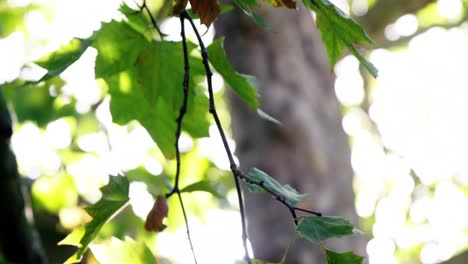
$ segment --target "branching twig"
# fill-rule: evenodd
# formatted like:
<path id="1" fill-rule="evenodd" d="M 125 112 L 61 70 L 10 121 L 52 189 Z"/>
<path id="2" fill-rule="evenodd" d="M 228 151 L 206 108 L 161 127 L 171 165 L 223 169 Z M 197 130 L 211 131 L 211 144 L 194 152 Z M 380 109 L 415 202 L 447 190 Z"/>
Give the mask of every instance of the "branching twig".
<path id="1" fill-rule="evenodd" d="M 245 211 L 243 201 L 241 189 L 240 184 L 240 178 L 236 176 L 237 166 L 234 160 L 232 153 L 227 142 L 226 137 L 216 110 L 214 99 L 212 84 L 212 76 L 213 74 L 210 67 L 208 59 L 208 54 L 202 39 L 191 17 L 186 10 L 180 15 L 186 18 L 190 23 L 195 33 L 201 50 L 203 62 L 205 69 L 207 77 L 208 88 L 209 98 L 209 111 L 212 115 L 214 119 L 219 132 L 227 155 L 230 163 L 230 167 L 233 173 L 234 178 L 237 192 L 240 212 L 241 216 L 242 232 L 242 237 L 244 250 L 245 254 L 244 259 L 250 264 L 252 263 L 248 253 L 247 244 L 247 239 Z"/>
<path id="2" fill-rule="evenodd" d="M 184 16 L 180 16 L 181 30 L 182 42 L 183 46 L 184 62 L 184 69 L 183 92 L 183 101 L 177 119 L 177 126 L 175 143 L 176 157 L 176 172 L 175 183 L 173 189 L 166 196 L 167 199 L 175 193 L 177 194 L 181 207 L 186 227 L 188 239 L 195 263 L 197 263 L 197 261 L 193 245 L 191 238 L 189 226 L 187 217 L 181 194 L 179 187 L 180 171 L 181 163 L 179 145 L 179 140 L 181 132 L 182 126 L 182 122 L 185 114 L 187 110 L 187 101 L 188 101 L 190 70 L 188 52 L 186 39 L 184 22 L 185 18 Z"/>
<path id="3" fill-rule="evenodd" d="M 203 63 L 205 68 L 208 86 L 209 100 L 209 111 L 212 115 L 214 119 L 227 155 L 234 178 L 237 192 L 242 226 L 242 236 L 245 255 L 245 260 L 250 264 L 252 263 L 248 253 L 247 244 L 246 220 L 241 188 L 240 185 L 240 180 L 244 180 L 246 182 L 260 187 L 273 196 L 288 208 L 297 226 L 298 222 L 296 211 L 301 211 L 318 216 L 322 216 L 321 213 L 297 207 L 289 202 L 284 196 L 275 192 L 265 185 L 263 181 L 256 181 L 241 172 L 238 168 L 235 162 L 222 126 L 216 110 L 214 99 L 212 84 L 212 72 L 209 64 L 208 53 L 201 37 L 191 17 L 185 10 L 181 15 L 189 21 L 195 33 L 201 50 Z"/>
<path id="4" fill-rule="evenodd" d="M 146 0 L 144 0 L 141 6 L 139 6 L 139 9 L 141 9 L 137 12 L 142 13 L 144 10 L 147 13 L 150 19 L 152 26 L 155 28 L 159 35 L 162 40 L 164 37 L 164 33 L 162 33 L 159 27 L 155 18 L 152 14 L 146 3 Z M 138 4 L 137 5 L 138 7 Z"/>

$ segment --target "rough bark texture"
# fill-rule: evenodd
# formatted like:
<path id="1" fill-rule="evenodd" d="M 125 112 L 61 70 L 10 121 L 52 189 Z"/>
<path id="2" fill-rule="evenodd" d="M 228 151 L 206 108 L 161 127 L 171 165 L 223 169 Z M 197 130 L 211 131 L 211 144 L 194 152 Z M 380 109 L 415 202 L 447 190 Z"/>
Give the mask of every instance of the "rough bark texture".
<path id="1" fill-rule="evenodd" d="M 7 107 L 3 97 L 3 93 L 0 89 L 0 192 L 2 196 L 0 200 L 0 252 L 9 263 L 16 263 L 37 264 L 46 263 L 46 258 L 39 239 L 38 235 L 28 221 L 27 215 L 25 209 L 26 207 L 31 216 L 31 208 L 27 208 L 24 200 L 21 184 L 21 180 L 18 174 L 16 160 L 14 155 L 10 149 L 10 139 L 12 132 L 11 121 Z"/>
<path id="2" fill-rule="evenodd" d="M 241 167 L 244 171 L 255 166 L 265 171 L 284 184 L 288 183 L 303 193 L 310 194 L 310 199 L 300 206 L 314 210 L 318 210 L 327 215 L 338 215 L 346 217 L 356 224 L 358 223 L 355 213 L 352 180 L 353 173 L 350 165 L 350 152 L 346 136 L 341 128 L 341 116 L 333 87 L 333 78 L 323 45 L 310 13 L 302 8 L 298 11 L 266 7 L 258 10 L 259 15 L 265 19 L 271 30 L 260 29 L 251 19 L 241 12 L 231 12 L 223 16 L 216 25 L 218 35 L 226 35 L 225 46 L 229 58 L 239 72 L 255 75 L 257 78 L 262 109 L 281 121 L 283 125 L 279 126 L 261 119 L 235 96 L 231 96 L 232 124 L 233 134 L 238 145 L 236 153 L 240 160 Z M 294 236 L 293 223 L 288 211 L 268 195 L 247 193 L 246 202 L 248 217 L 248 231 L 253 247 L 255 256 L 263 260 L 279 261 L 290 238 Z M 318 245 L 314 245 L 304 241 L 298 241 L 291 250 L 286 263 L 326 263 Z M 363 243 L 355 237 L 350 238 L 330 241 L 329 247 L 336 250 L 354 250 L 364 255 Z"/>

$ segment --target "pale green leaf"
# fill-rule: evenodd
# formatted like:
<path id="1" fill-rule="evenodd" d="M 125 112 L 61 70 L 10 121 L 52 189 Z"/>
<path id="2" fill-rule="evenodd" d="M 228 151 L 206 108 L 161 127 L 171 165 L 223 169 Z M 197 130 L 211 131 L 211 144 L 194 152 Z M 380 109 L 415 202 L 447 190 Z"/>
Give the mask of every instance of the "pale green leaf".
<path id="1" fill-rule="evenodd" d="M 330 250 L 324 248 L 326 255 L 327 264 L 360 264 L 364 261 L 364 257 L 356 255 L 352 252 L 341 252 L 343 253 L 334 252 Z"/>
<path id="2" fill-rule="evenodd" d="M 301 219 L 297 227 L 296 228 L 296 232 L 301 236 L 315 243 L 317 243 L 323 240 L 334 237 L 339 237 L 353 234 L 354 226 L 350 222 L 345 219 L 338 217 L 327 217 L 309 216 Z"/>
<path id="3" fill-rule="evenodd" d="M 111 176 L 107 185 L 101 188 L 102 198 L 96 203 L 86 208 L 85 209 L 93 219 L 92 221 L 76 229 L 58 244 L 61 245 L 70 245 L 78 247 L 77 251 L 68 259 L 67 259 L 65 263 L 75 263 L 79 262 L 90 244 L 98 234 L 103 225 L 125 206 L 129 199 L 128 194 L 129 188 L 129 184 L 126 177 L 120 176 L 115 177 Z"/>
<path id="4" fill-rule="evenodd" d="M 153 255 L 151 251 L 144 242 L 140 241 L 139 242 L 135 241 L 128 237 L 123 241 L 120 240 L 114 237 L 104 243 L 96 244 L 90 244 L 90 249 L 95 257 L 99 262 L 104 264 L 109 263 L 127 263 L 138 264 L 157 263 L 156 259 Z"/>
<path id="5" fill-rule="evenodd" d="M 260 182 L 263 182 L 263 185 L 273 192 L 282 196 L 292 204 L 294 205 L 303 200 L 309 196 L 306 194 L 302 194 L 298 193 L 295 189 L 288 185 L 282 185 L 273 178 L 264 172 L 256 168 L 255 168 L 250 171 L 248 176 L 253 180 Z M 262 192 L 265 190 L 259 186 L 247 183 L 247 186 L 250 191 L 258 192 Z"/>

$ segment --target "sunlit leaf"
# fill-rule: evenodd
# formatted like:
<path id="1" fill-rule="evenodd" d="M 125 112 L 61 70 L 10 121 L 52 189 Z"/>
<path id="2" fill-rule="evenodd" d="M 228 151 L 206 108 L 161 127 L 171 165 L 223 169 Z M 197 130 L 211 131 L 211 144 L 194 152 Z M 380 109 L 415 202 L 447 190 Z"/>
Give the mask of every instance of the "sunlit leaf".
<path id="1" fill-rule="evenodd" d="M 374 44 L 362 27 L 355 22 L 346 14 L 327 0 L 304 0 L 304 5 L 314 11 L 316 15 L 316 22 L 319 29 L 332 67 L 335 65 L 342 55 L 345 48 L 348 48 L 357 58 L 369 72 L 373 76 L 377 78 L 378 70 L 369 62 L 356 50 L 355 45 L 360 43 L 367 44 Z"/>
<path id="2" fill-rule="evenodd" d="M 174 145 L 175 139 L 176 119 L 182 99 L 182 82 L 184 74 L 182 44 L 175 42 L 149 42 L 139 33 L 124 22 L 112 22 L 102 26 L 101 30 L 95 33 L 93 46 L 99 51 L 96 60 L 96 75 L 103 78 L 108 85 L 111 96 L 111 112 L 116 123 L 124 125 L 132 120 L 138 120 L 148 131 L 166 157 L 170 158 L 175 154 Z M 190 88 L 187 113 L 183 123 L 184 129 L 195 137 L 207 136 L 209 123 L 206 116 L 208 105 L 207 97 L 196 86 L 195 78 L 204 74 L 200 58 L 190 57 L 191 71 Z M 195 48 L 194 44 L 189 44 L 190 50 Z"/>
<path id="3" fill-rule="evenodd" d="M 143 49 L 149 45 L 149 43 L 144 36 L 132 28 L 128 23 L 113 21 L 109 23 L 103 23 L 101 29 L 95 33 L 93 37 L 95 40 L 92 45 L 94 47 L 99 51 L 96 59 L 95 73 L 97 78 L 114 74 L 127 68 L 134 63 Z"/>
<path id="4" fill-rule="evenodd" d="M 156 259 L 153 255 L 151 251 L 143 241 L 137 242 L 128 237 L 123 241 L 120 240 L 112 236 L 111 240 L 104 243 L 96 244 L 91 244 L 90 249 L 97 260 L 101 263 L 127 263 L 138 264 L 157 263 Z"/>
<path id="5" fill-rule="evenodd" d="M 212 43 L 207 49 L 209 56 L 209 60 L 215 69 L 224 79 L 230 86 L 241 98 L 245 102 L 254 109 L 257 109 L 259 105 L 256 90 L 249 81 L 248 77 L 235 72 L 227 58 L 224 49 L 222 45 L 223 38 L 219 38 Z"/>
<path id="6" fill-rule="evenodd" d="M 303 200 L 309 196 L 306 194 L 302 194 L 298 193 L 295 189 L 288 185 L 282 185 L 273 178 L 264 172 L 256 168 L 255 168 L 250 171 L 248 176 L 253 180 L 260 182 L 263 182 L 263 185 L 275 193 L 283 196 L 289 202 L 294 205 Z M 258 192 L 262 192 L 265 190 L 259 186 L 247 183 L 247 186 L 250 191 Z"/>
<path id="7" fill-rule="evenodd" d="M 334 252 L 330 250 L 324 248 L 326 255 L 327 264 L 360 264 L 364 261 L 364 257 L 356 255 L 352 252 L 344 252 L 342 253 Z"/>
<path id="8" fill-rule="evenodd" d="M 50 212 L 58 214 L 59 210 L 66 207 L 70 207 L 76 205 L 78 198 L 78 194 L 72 178 L 69 174 L 65 174 L 63 175 L 58 175 L 54 177 L 48 176 L 43 176 L 34 182 L 31 191 L 32 198 L 36 207 L 41 209 L 45 209 Z"/>
<path id="9" fill-rule="evenodd" d="M 185 187 L 181 190 L 181 193 L 185 192 L 189 192 L 202 191 L 210 193 L 216 197 L 219 198 L 224 198 L 212 185 L 209 181 L 203 180 L 202 181 L 196 182 Z"/>
<path id="10" fill-rule="evenodd" d="M 54 97 L 50 95 L 50 91 L 58 92 L 64 84 L 64 81 L 57 77 L 58 78 L 52 78 L 36 86 L 32 84 L 19 86 L 11 85 L 7 84 L 2 87 L 6 96 L 13 107 L 17 121 L 20 122 L 30 121 L 34 122 L 39 126 L 44 127 L 51 121 L 66 116 L 77 116 L 75 108 L 75 100 L 58 93 L 58 95 Z"/>
<path id="11" fill-rule="evenodd" d="M 297 227 L 296 228 L 296 232 L 301 236 L 315 243 L 317 243 L 323 240 L 334 237 L 339 237 L 353 234 L 354 226 L 350 222 L 345 219 L 338 217 L 321 217 L 309 216 L 301 219 Z"/>
<path id="12" fill-rule="evenodd" d="M 86 251 L 89 245 L 98 234 L 103 225 L 108 221 L 120 210 L 125 206 L 129 199 L 128 194 L 129 188 L 129 184 L 126 177 L 121 176 L 113 177 L 111 176 L 107 185 L 101 188 L 102 198 L 95 204 L 85 208 L 86 212 L 94 219 L 92 221 L 77 229 L 76 229 L 58 244 L 61 245 L 72 245 L 78 247 L 78 250 L 64 263 L 74 263 L 79 262 Z"/>
<path id="13" fill-rule="evenodd" d="M 48 71 L 38 82 L 44 81 L 60 74 L 72 64 L 80 58 L 81 56 L 91 44 L 93 42 L 89 39 L 78 39 L 76 38 L 71 40 L 68 44 L 63 46 L 58 50 L 39 59 L 35 63 Z"/>

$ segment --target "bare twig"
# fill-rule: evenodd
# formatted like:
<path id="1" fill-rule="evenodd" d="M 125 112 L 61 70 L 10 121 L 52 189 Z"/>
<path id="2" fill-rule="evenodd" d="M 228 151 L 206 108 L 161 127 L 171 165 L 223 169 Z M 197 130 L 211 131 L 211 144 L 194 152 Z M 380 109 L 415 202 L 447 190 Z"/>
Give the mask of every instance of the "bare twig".
<path id="1" fill-rule="evenodd" d="M 185 18 L 184 16 L 180 16 L 181 30 L 182 42 L 183 46 L 184 62 L 184 69 L 183 92 L 183 101 L 179 111 L 179 114 L 176 120 L 177 122 L 177 126 L 175 143 L 176 157 L 176 172 L 175 183 L 173 189 L 166 195 L 167 199 L 175 193 L 177 194 L 181 207 L 186 227 L 188 239 L 195 263 L 197 263 L 196 255 L 194 249 L 192 241 L 187 217 L 181 194 L 179 187 L 180 171 L 181 163 L 179 145 L 179 140 L 181 132 L 182 126 L 182 122 L 187 109 L 188 95 L 190 72 L 189 60 L 185 30 L 184 22 Z"/>
<path id="2" fill-rule="evenodd" d="M 212 84 L 212 72 L 209 63 L 209 59 L 207 51 L 202 39 L 189 13 L 185 11 L 180 15 L 185 17 L 190 23 L 196 35 L 202 54 L 202 59 L 206 73 L 209 98 L 209 111 L 213 117 L 218 130 L 228 158 L 235 182 L 236 190 L 238 195 L 238 199 L 241 218 L 243 243 L 245 254 L 244 259 L 250 264 L 252 263 L 248 253 L 247 243 L 246 220 L 241 187 L 240 186 L 240 180 L 244 180 L 246 182 L 260 187 L 264 190 L 269 193 L 288 208 L 296 225 L 298 224 L 298 220 L 296 211 L 301 211 L 318 216 L 322 216 L 321 213 L 297 207 L 292 204 L 282 195 L 275 192 L 265 185 L 263 181 L 256 181 L 241 172 L 238 168 L 234 160 L 232 152 L 228 144 L 226 136 L 217 113 L 214 98 Z"/>
<path id="3" fill-rule="evenodd" d="M 219 118 L 216 109 L 213 92 L 212 83 L 212 72 L 209 64 L 207 51 L 200 34 L 197 29 L 191 17 L 186 10 L 180 15 L 185 17 L 190 23 L 195 33 L 201 50 L 203 62 L 205 69 L 207 77 L 208 88 L 209 98 L 209 111 L 212 115 L 214 119 L 219 132 L 227 155 L 230 163 L 230 167 L 234 177 L 236 189 L 238 197 L 239 207 L 241 216 L 242 232 L 242 237 L 244 249 L 245 254 L 244 259 L 250 264 L 252 263 L 248 253 L 247 243 L 247 239 L 245 211 L 243 201 L 242 193 L 240 185 L 240 180 L 237 174 L 236 176 L 237 167 L 232 154 Z"/>

